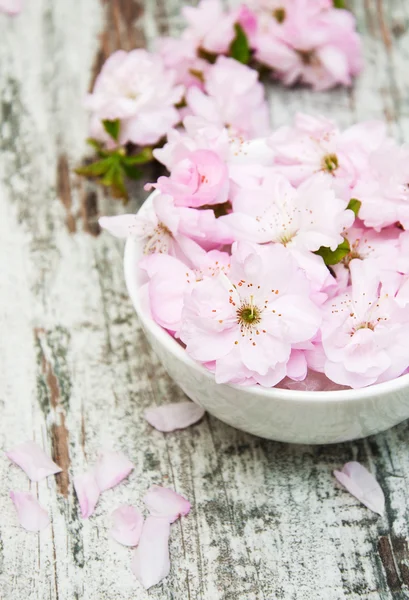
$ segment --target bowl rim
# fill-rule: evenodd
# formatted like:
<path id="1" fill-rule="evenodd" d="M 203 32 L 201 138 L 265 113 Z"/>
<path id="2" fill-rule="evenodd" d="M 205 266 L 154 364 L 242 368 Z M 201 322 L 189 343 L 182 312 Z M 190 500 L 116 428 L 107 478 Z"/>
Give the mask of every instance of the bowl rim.
<path id="1" fill-rule="evenodd" d="M 273 399 L 279 397 L 289 402 L 310 401 L 320 403 L 324 401 L 337 402 L 352 402 L 369 398 L 371 396 L 387 395 L 401 390 L 409 386 L 409 372 L 395 379 L 361 388 L 329 391 L 312 391 L 292 390 L 281 388 L 266 388 L 259 385 L 242 386 L 237 384 L 216 384 L 223 386 L 227 386 L 242 394 L 255 395 Z M 136 281 L 135 270 L 138 266 L 138 252 L 140 246 L 136 238 L 129 237 L 126 241 L 124 255 L 124 273 L 126 285 L 135 310 L 143 325 L 158 341 L 165 349 L 186 365 L 215 383 L 214 374 L 203 366 L 192 359 L 178 342 L 163 328 L 154 321 L 151 316 L 144 308 L 140 301 L 139 286 Z M 152 195 L 152 193 L 142 205 L 138 212 L 146 210 Z"/>

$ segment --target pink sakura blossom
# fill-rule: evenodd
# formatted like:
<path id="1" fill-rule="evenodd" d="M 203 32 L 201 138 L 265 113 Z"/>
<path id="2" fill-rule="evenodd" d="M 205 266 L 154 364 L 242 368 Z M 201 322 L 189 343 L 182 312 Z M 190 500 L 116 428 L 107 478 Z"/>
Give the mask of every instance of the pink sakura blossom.
<path id="1" fill-rule="evenodd" d="M 202 254 L 202 249 L 190 237 L 193 231 L 199 238 L 207 239 L 210 235 L 213 228 L 215 236 L 224 226 L 219 227 L 212 211 L 212 215 L 208 214 L 202 215 L 200 211 L 175 206 L 173 198 L 167 195 L 158 195 L 153 198 L 152 206 L 142 214 L 129 214 L 110 217 L 100 217 L 99 222 L 102 228 L 106 229 L 113 235 L 121 238 L 134 237 L 144 243 L 144 254 L 158 253 L 169 254 L 180 258 L 191 264 L 192 258 L 198 253 Z M 206 228 L 206 232 L 200 232 L 199 221 Z"/>
<path id="2" fill-rule="evenodd" d="M 153 319 L 168 331 L 177 332 L 181 325 L 181 319 L 184 300 L 184 296 L 190 292 L 196 283 L 206 277 L 214 277 L 223 272 L 227 273 L 230 266 L 230 258 L 227 253 L 214 250 L 207 253 L 203 251 L 195 256 L 195 263 L 193 268 L 187 267 L 185 263 L 174 257 L 161 254 L 155 254 L 147 257 L 140 262 L 140 267 L 145 270 L 149 278 L 148 287 L 148 292 L 150 308 Z M 162 301 L 166 297 L 166 302 Z"/>
<path id="3" fill-rule="evenodd" d="M 43 450 L 39 445 L 32 441 L 27 441 L 15 447 L 6 453 L 7 457 L 25 471 L 30 480 L 37 482 L 47 477 L 61 472 L 63 470 L 57 465 L 51 459 Z"/>
<path id="4" fill-rule="evenodd" d="M 397 266 L 401 255 L 399 249 L 399 230 L 393 227 L 387 228 L 378 233 L 375 231 L 359 225 L 354 226 L 344 233 L 344 237 L 348 240 L 350 247 L 350 252 L 336 265 L 332 267 L 336 277 L 339 290 L 343 290 L 350 284 L 349 267 L 351 261 L 356 259 L 365 261 L 368 260 L 374 261 L 379 272 L 383 273 L 397 270 Z"/>
<path id="5" fill-rule="evenodd" d="M 208 52 L 220 54 L 227 52 L 229 47 L 235 36 L 234 24 L 235 22 L 235 14 L 231 12 L 225 12 L 222 3 L 218 0 L 202 0 L 197 7 L 187 6 L 183 6 L 182 13 L 187 23 L 187 27 L 184 32 L 184 38 L 193 41 L 198 49 L 200 48 Z"/>
<path id="6" fill-rule="evenodd" d="M 308 370 L 306 377 L 302 380 L 294 380 L 287 377 L 277 387 L 285 389 L 307 392 L 326 391 L 332 391 L 346 389 L 346 386 L 341 386 L 328 379 L 325 374 L 311 370 Z"/>
<path id="7" fill-rule="evenodd" d="M 149 424 L 159 431 L 164 432 L 170 432 L 188 427 L 194 424 L 203 418 L 205 410 L 194 402 L 178 402 L 154 407 L 147 409 L 144 415 Z"/>
<path id="8" fill-rule="evenodd" d="M 309 298 L 310 286 L 306 276 L 298 267 L 288 251 L 281 245 L 258 246 L 242 243 L 233 247 L 231 269 L 228 277 L 222 274 L 215 278 L 206 278 L 195 286 L 192 292 L 185 299 L 180 337 L 186 345 L 186 350 L 191 357 L 205 364 L 214 363 L 216 382 L 221 383 L 251 380 L 268 387 L 275 385 L 286 375 L 286 366 L 290 358 L 292 346 L 309 340 L 317 333 L 321 319 L 319 310 Z"/>
<path id="9" fill-rule="evenodd" d="M 194 150 L 210 150 L 218 155 L 220 159 L 224 161 L 228 167 L 230 175 L 234 166 L 239 173 L 243 165 L 273 165 L 274 155 L 272 150 L 268 145 L 266 139 L 260 138 L 246 141 L 242 136 L 233 137 L 227 129 L 212 123 L 201 117 L 190 115 L 183 120 L 183 130 L 175 129 L 169 132 L 167 142 L 163 148 L 155 149 L 153 153 L 156 159 L 167 167 L 170 172 L 183 160 L 189 157 Z"/>
<path id="10" fill-rule="evenodd" d="M 234 60 L 220 55 L 216 62 L 208 72 L 205 84 L 205 92 L 195 87 L 188 90 L 186 97 L 187 103 L 193 114 L 201 117 L 221 128 L 225 126 L 230 130 L 233 135 L 241 135 L 245 138 L 266 136 L 269 130 L 269 120 L 268 109 L 264 94 L 264 88 L 258 80 L 258 72 Z"/>
<path id="11" fill-rule="evenodd" d="M 0 12 L 4 12 L 12 16 L 14 16 L 20 13 L 23 7 L 23 0 L 0 0 Z"/>
<path id="12" fill-rule="evenodd" d="M 354 213 L 346 208 L 345 202 L 337 198 L 334 192 L 324 177 L 318 177 L 308 180 L 297 189 L 291 186 L 286 179 L 270 169 L 256 187 L 247 189 L 243 187 L 236 195 L 233 205 L 233 212 L 222 218 L 233 230 L 237 239 L 260 243 L 274 242 L 307 251 L 315 251 L 324 246 L 335 250 L 343 240 L 342 232 L 354 222 Z"/>
<path id="13" fill-rule="evenodd" d="M 34 532 L 41 531 L 49 525 L 50 521 L 47 511 L 43 508 L 32 494 L 18 491 L 10 491 L 10 497 L 14 504 L 21 526 L 26 530 Z"/>
<path id="14" fill-rule="evenodd" d="M 140 145 L 155 144 L 179 121 L 179 115 L 175 106 L 182 98 L 184 91 L 183 86 L 175 85 L 176 73 L 166 68 L 159 56 L 149 53 L 143 49 L 137 49 L 128 53 L 122 50 L 118 50 L 110 56 L 103 66 L 96 80 L 93 91 L 86 99 L 86 107 L 92 112 L 91 129 L 91 137 L 111 143 L 112 141 L 104 130 L 102 123 L 104 119 L 121 121 L 119 144 L 130 142 Z"/>
<path id="15" fill-rule="evenodd" d="M 195 150 L 175 165 L 169 177 L 159 177 L 157 183 L 148 185 L 155 188 L 173 197 L 176 206 L 199 207 L 204 205 L 221 204 L 227 202 L 229 189 L 228 170 L 224 161 L 214 152 L 210 150 Z"/>
<path id="16" fill-rule="evenodd" d="M 295 118 L 294 126 L 278 128 L 271 137 L 269 143 L 275 155 L 275 163 L 277 170 L 288 178 L 295 186 L 317 173 L 324 173 L 340 191 L 344 191 L 346 200 L 355 197 L 350 190 L 369 167 L 369 157 L 381 144 L 385 138 L 385 124 L 377 121 L 364 122 L 353 126 L 341 132 L 333 122 L 321 117 L 314 117 L 298 113 Z"/>
<path id="17" fill-rule="evenodd" d="M 166 70 L 172 70 L 175 74 L 175 80 L 177 84 L 181 84 L 187 89 L 194 86 L 203 87 L 207 72 L 210 67 L 209 62 L 197 56 L 197 45 L 195 39 L 186 39 L 183 35 L 182 38 L 159 38 L 157 45 L 157 51 L 163 61 Z"/>
<path id="18" fill-rule="evenodd" d="M 409 230 L 409 144 L 400 147 L 391 140 L 387 141 L 371 155 L 369 169 L 359 181 L 353 191 L 354 197 L 358 198 L 362 203 L 360 211 L 360 217 L 367 227 L 371 227 L 377 230 L 399 222 L 404 228 Z"/>
<path id="19" fill-rule="evenodd" d="M 349 11 L 339 9 L 325 10 L 325 4 L 298 0 L 276 8 L 271 12 L 274 18 L 262 21 L 258 36 L 255 42 L 257 59 L 271 68 L 286 85 L 292 85 L 298 81 L 310 85 L 316 90 L 323 90 L 339 85 L 351 85 L 353 76 L 357 75 L 362 67 L 362 53 L 360 39 L 356 31 L 356 24 L 353 16 Z"/>
<path id="20" fill-rule="evenodd" d="M 374 261 L 351 260 L 350 267 L 352 285 L 347 291 L 327 301 L 323 311 L 323 321 L 321 329 L 322 344 L 326 359 L 324 364 L 325 374 L 333 381 L 342 385 L 358 388 L 399 377 L 409 366 L 409 348 L 407 342 L 409 331 L 409 306 L 401 307 L 395 296 L 396 291 L 395 282 L 381 280 L 379 271 Z"/>
<path id="21" fill-rule="evenodd" d="M 131 547 L 137 546 L 139 542 L 143 526 L 144 519 L 140 511 L 133 506 L 127 505 L 123 505 L 113 511 L 112 516 L 113 525 L 110 531 L 111 537 L 120 544 Z"/>
<path id="22" fill-rule="evenodd" d="M 334 475 L 339 482 L 345 487 L 348 492 L 355 497 L 367 507 L 374 512 L 382 516 L 385 506 L 385 499 L 384 494 L 379 484 L 375 478 L 364 466 L 357 462 L 353 461 L 345 464 L 341 471 L 335 469 Z"/>
<path id="23" fill-rule="evenodd" d="M 143 500 L 149 511 L 151 516 L 166 519 L 172 524 L 178 517 L 185 516 L 190 512 L 191 506 L 188 500 L 171 489 L 155 485 L 153 485 L 148 491 Z"/>

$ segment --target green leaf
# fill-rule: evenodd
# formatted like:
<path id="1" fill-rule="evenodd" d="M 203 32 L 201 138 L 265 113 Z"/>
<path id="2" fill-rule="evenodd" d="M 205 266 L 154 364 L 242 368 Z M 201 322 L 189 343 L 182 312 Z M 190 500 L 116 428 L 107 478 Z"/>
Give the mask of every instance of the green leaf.
<path id="1" fill-rule="evenodd" d="M 142 172 L 140 169 L 133 165 L 128 165 L 124 163 L 122 163 L 122 168 L 124 172 L 127 177 L 134 180 L 138 179 L 142 176 Z"/>
<path id="2" fill-rule="evenodd" d="M 154 157 L 153 156 L 152 147 L 144 147 L 137 155 L 125 156 L 121 157 L 121 162 L 129 166 L 134 165 L 141 164 L 145 164 L 152 161 Z"/>
<path id="3" fill-rule="evenodd" d="M 251 54 L 248 40 L 246 34 L 240 24 L 236 23 L 234 26 L 236 35 L 231 44 L 229 50 L 229 56 L 230 56 L 239 62 L 246 65 L 249 63 Z"/>
<path id="4" fill-rule="evenodd" d="M 357 200 L 359 199 L 352 198 L 349 203 L 347 207 L 347 209 L 354 211 L 355 217 L 357 217 L 361 206 L 361 201 Z"/>
<path id="5" fill-rule="evenodd" d="M 314 253 L 322 257 L 324 261 L 327 266 L 338 264 L 350 251 L 350 245 L 347 239 L 343 239 L 345 240 L 339 245 L 335 251 L 333 251 L 327 247 L 322 247 Z"/>
<path id="6" fill-rule="evenodd" d="M 345 0 L 333 0 L 333 1 L 334 8 L 343 9 L 347 9 Z"/>
<path id="7" fill-rule="evenodd" d="M 109 170 L 112 163 L 112 158 L 108 157 L 85 166 L 79 167 L 75 169 L 75 172 L 80 175 L 87 177 L 98 177 L 102 176 Z"/>
<path id="8" fill-rule="evenodd" d="M 121 120 L 118 119 L 114 120 L 103 120 L 102 123 L 106 132 L 112 137 L 114 141 L 118 141 L 120 129 L 120 121 Z"/>

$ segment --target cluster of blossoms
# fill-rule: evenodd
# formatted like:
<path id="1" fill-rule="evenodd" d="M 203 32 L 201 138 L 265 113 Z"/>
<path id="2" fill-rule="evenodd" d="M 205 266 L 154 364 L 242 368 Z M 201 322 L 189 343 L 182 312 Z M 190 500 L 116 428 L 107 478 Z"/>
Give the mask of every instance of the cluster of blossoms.
<path id="1" fill-rule="evenodd" d="M 146 274 L 145 292 L 153 319 L 184 345 L 187 353 L 214 373 L 217 382 L 308 389 L 333 389 L 340 385 L 357 388 L 396 378 L 409 368 L 409 147 L 400 147 L 387 137 L 383 123 L 367 121 L 342 131 L 328 119 L 298 114 L 292 126 L 280 128 L 267 137 L 248 140 L 202 117 L 186 116 L 183 128 L 172 130 L 164 147 L 153 153 L 171 172 L 146 187 L 156 190 L 140 214 L 100 218 L 101 225 L 119 237 L 136 236 L 145 251 L 139 266 Z"/>
<path id="2" fill-rule="evenodd" d="M 362 66 L 360 39 L 355 29 L 355 18 L 346 10 L 334 7 L 332 0 L 251 0 L 249 4 L 225 11 L 220 0 L 202 0 L 197 7 L 184 7 L 182 12 L 187 25 L 179 38 L 163 38 L 158 40 L 156 52 L 150 53 L 143 49 L 115 52 L 104 65 L 85 104 L 91 113 L 91 137 L 109 146 L 131 143 L 138 146 L 155 145 L 167 136 L 170 129 L 189 115 L 199 116 L 218 127 L 227 127 L 231 133 L 247 138 L 265 135 L 268 128 L 268 111 L 259 77 L 261 72 L 281 81 L 286 85 L 300 83 L 312 86 L 316 90 L 328 89 L 337 85 L 349 85 Z M 111 129 L 105 127 L 104 122 L 119 122 L 119 130 L 113 137 Z"/>

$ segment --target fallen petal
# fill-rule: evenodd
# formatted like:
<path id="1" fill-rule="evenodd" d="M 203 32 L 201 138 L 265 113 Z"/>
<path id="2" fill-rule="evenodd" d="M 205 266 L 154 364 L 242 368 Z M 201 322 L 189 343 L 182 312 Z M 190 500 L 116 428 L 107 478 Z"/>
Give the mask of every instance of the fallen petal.
<path id="1" fill-rule="evenodd" d="M 22 9 L 22 0 L 0 0 L 0 12 L 4 12 L 10 15 L 17 15 Z"/>
<path id="2" fill-rule="evenodd" d="M 151 516 L 159 517 L 168 519 L 172 524 L 179 516 L 185 516 L 190 512 L 191 506 L 188 500 L 171 489 L 153 485 L 148 491 L 143 500 L 150 512 Z"/>
<path id="3" fill-rule="evenodd" d="M 353 461 L 345 464 L 341 471 L 335 470 L 334 475 L 339 482 L 355 497 L 367 507 L 380 515 L 384 513 L 385 499 L 384 494 L 379 484 L 374 477 L 364 466 L 357 462 Z"/>
<path id="4" fill-rule="evenodd" d="M 32 441 L 28 441 L 17 446 L 6 453 L 7 457 L 25 471 L 28 477 L 33 481 L 37 482 L 48 476 L 61 472 L 62 470 L 57 464 L 52 461 L 50 457 L 46 454 L 38 444 Z"/>
<path id="5" fill-rule="evenodd" d="M 106 450 L 101 453 L 94 468 L 95 477 L 100 491 L 103 492 L 119 484 L 133 470 L 134 466 L 131 462 L 123 453 Z"/>
<path id="6" fill-rule="evenodd" d="M 168 575 L 170 570 L 169 547 L 170 524 L 168 520 L 150 516 L 145 521 L 140 539 L 139 544 L 135 551 L 132 562 L 132 569 L 139 582 L 147 589 L 157 584 Z"/>
<path id="7" fill-rule="evenodd" d="M 137 546 L 140 538 L 144 521 L 141 512 L 134 507 L 129 505 L 123 505 L 112 512 L 113 526 L 110 531 L 112 537 L 118 542 L 126 546 Z"/>
<path id="8" fill-rule="evenodd" d="M 36 532 L 43 529 L 49 525 L 50 521 L 47 511 L 39 504 L 37 500 L 32 494 L 18 491 L 10 491 L 10 497 L 14 504 L 16 509 L 19 521 L 22 527 L 29 531 Z"/>
<path id="9" fill-rule="evenodd" d="M 201 419 L 205 415 L 205 410 L 194 402 L 182 402 L 164 405 L 147 409 L 144 416 L 150 425 L 162 432 L 170 432 L 179 429 L 183 429 L 192 425 Z"/>
<path id="10" fill-rule="evenodd" d="M 80 506 L 82 518 L 86 519 L 90 517 L 94 511 L 100 495 L 100 491 L 95 476 L 94 471 L 92 470 L 75 477 L 74 478 L 73 482 Z"/>

